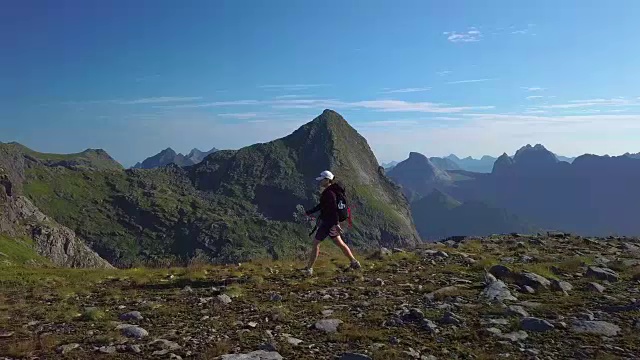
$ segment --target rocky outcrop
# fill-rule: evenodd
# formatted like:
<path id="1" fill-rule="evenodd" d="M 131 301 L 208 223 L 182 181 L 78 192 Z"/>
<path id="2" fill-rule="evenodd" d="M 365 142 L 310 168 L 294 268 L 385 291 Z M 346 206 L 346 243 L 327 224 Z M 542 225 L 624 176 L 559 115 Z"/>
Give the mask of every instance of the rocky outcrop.
<path id="1" fill-rule="evenodd" d="M 4 234 L 10 237 L 27 237 L 33 240 L 35 251 L 40 255 L 49 259 L 55 265 L 63 267 L 86 268 L 113 268 L 110 264 L 87 246 L 82 240 L 78 238 L 72 230 L 59 224 L 44 214 L 28 199 L 20 194 L 20 184 L 16 185 L 16 180 L 23 179 L 23 161 L 12 162 L 11 159 L 18 160 L 22 157 L 9 157 L 13 152 L 3 152 L 3 160 L 0 164 L 0 234 Z"/>
<path id="2" fill-rule="evenodd" d="M 35 244 L 37 253 L 49 259 L 57 266 L 77 268 L 113 268 L 110 264 L 87 246 L 81 239 L 77 238 L 76 234 L 70 229 L 57 223 L 45 215 L 25 197 L 20 196 L 15 201 L 18 218 L 23 223 L 28 236 L 33 239 Z"/>

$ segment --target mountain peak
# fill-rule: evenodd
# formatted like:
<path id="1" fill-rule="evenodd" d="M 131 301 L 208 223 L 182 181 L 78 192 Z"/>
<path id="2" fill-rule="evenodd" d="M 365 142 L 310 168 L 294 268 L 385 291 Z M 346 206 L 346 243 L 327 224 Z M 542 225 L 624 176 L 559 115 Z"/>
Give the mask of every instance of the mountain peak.
<path id="1" fill-rule="evenodd" d="M 436 187 L 450 183 L 452 179 L 450 175 L 436 166 L 431 160 L 424 155 L 416 152 L 411 152 L 408 158 L 398 164 L 388 172 L 388 176 L 404 188 L 405 195 L 409 198 L 416 196 L 423 196 L 429 193 Z"/>
<path id="2" fill-rule="evenodd" d="M 548 150 L 541 144 L 536 144 L 535 146 L 527 145 L 519 149 L 513 157 L 513 161 L 519 166 L 523 166 L 527 168 L 546 166 L 552 165 L 558 163 L 558 159 L 552 152 Z"/>
<path id="3" fill-rule="evenodd" d="M 498 157 L 494 163 L 492 171 L 492 173 L 497 173 L 502 172 L 511 167 L 514 163 L 513 159 L 506 153 L 504 153 L 499 157 Z"/>

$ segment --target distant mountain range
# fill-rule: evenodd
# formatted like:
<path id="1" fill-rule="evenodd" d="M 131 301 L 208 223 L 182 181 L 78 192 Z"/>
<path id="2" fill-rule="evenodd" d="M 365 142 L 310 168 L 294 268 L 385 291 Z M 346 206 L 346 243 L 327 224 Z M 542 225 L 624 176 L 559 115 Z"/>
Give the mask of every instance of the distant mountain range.
<path id="1" fill-rule="evenodd" d="M 204 152 L 196 148 L 192 149 L 186 156 L 180 153 L 176 153 L 173 149 L 167 148 L 155 155 L 148 158 L 141 162 L 136 163 L 132 168 L 145 169 L 151 169 L 165 166 L 172 163 L 182 167 L 194 165 L 199 163 L 208 155 L 218 151 L 215 147 L 208 151 Z"/>
<path id="2" fill-rule="evenodd" d="M 471 157 L 460 158 L 454 154 L 452 154 L 445 157 L 428 157 L 439 169 L 448 171 L 449 170 L 463 170 L 480 173 L 490 173 L 497 158 L 487 155 L 482 156 L 479 160 Z M 398 164 L 398 161 L 392 161 L 387 163 L 383 163 L 382 165 L 387 171 L 390 170 Z M 568 157 L 557 155 L 556 156 L 558 160 L 571 163 L 576 157 Z M 627 154 L 630 156 L 636 156 L 640 157 L 640 153 L 638 154 Z"/>
<path id="3" fill-rule="evenodd" d="M 389 170 L 388 175 L 398 183 L 412 202 L 414 221 L 423 235 L 426 218 L 416 211 L 424 197 L 437 190 L 463 204 L 480 203 L 489 208 L 503 210 L 507 213 L 500 218 L 509 220 L 504 224 L 517 228 L 521 225 L 535 224 L 546 229 L 567 231 L 590 235 L 609 235 L 614 234 L 629 235 L 640 234 L 640 222 L 636 219 L 640 211 L 640 192 L 636 184 L 640 184 L 640 156 L 629 154 L 614 157 L 608 156 L 584 155 L 575 158 L 572 162 L 562 161 L 554 154 L 541 145 L 525 145 L 512 156 L 504 154 L 495 160 L 490 173 L 480 173 L 463 170 L 448 170 L 434 171 L 435 162 L 416 161 L 417 156 L 412 153 L 407 160 L 396 165 L 403 171 Z M 465 226 L 480 229 L 478 222 L 490 223 L 481 216 L 488 211 L 475 206 L 478 213 L 473 215 L 467 212 L 462 223 L 446 231 L 458 232 Z M 497 226 L 485 230 L 498 232 L 502 227 Z M 434 227 L 433 223 L 427 222 L 427 227 Z"/>

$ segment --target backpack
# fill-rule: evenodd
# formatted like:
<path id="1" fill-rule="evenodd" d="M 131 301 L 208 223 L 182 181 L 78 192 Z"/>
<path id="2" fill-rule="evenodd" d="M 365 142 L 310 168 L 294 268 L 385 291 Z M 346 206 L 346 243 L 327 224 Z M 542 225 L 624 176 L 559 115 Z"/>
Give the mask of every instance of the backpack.
<path id="1" fill-rule="evenodd" d="M 351 218 L 351 210 L 347 202 L 346 198 L 342 192 L 335 192 L 336 198 L 338 217 L 339 221 L 342 222 L 349 220 L 349 225 L 353 224 L 352 223 Z"/>

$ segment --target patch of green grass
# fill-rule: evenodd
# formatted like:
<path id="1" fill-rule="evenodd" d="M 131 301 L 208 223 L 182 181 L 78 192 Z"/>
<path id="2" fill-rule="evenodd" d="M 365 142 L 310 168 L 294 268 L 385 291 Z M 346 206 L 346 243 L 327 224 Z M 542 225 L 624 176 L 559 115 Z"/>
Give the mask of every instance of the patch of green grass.
<path id="1" fill-rule="evenodd" d="M 0 259 L 0 266 L 2 266 L 4 259 L 14 265 L 23 265 L 30 261 L 34 261 L 40 264 L 50 264 L 49 260 L 37 254 L 31 239 L 25 238 L 10 238 L 4 235 L 0 235 Z"/>
<path id="2" fill-rule="evenodd" d="M 243 296 L 245 292 L 241 286 L 236 284 L 234 284 L 227 287 L 226 288 L 224 292 L 227 295 L 232 298 L 236 298 L 241 297 Z"/>
<path id="3" fill-rule="evenodd" d="M 81 316 L 82 319 L 86 321 L 93 321 L 93 322 L 105 320 L 106 316 L 105 312 L 97 308 L 88 308 L 86 309 L 85 309 Z"/>

